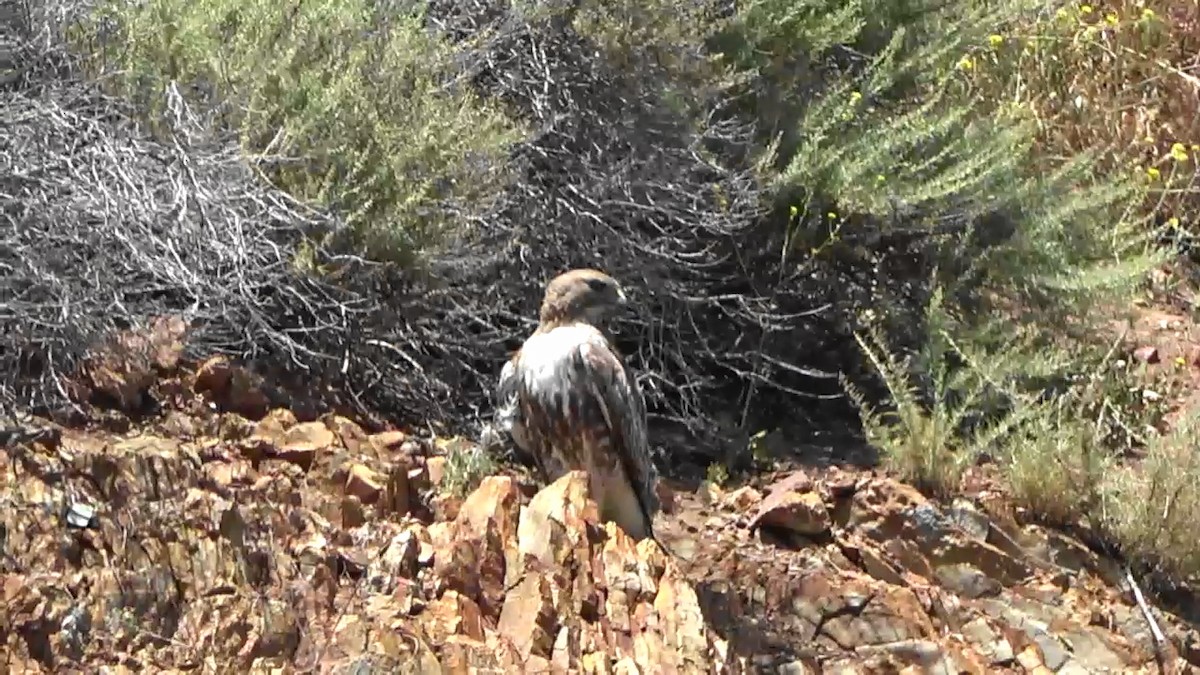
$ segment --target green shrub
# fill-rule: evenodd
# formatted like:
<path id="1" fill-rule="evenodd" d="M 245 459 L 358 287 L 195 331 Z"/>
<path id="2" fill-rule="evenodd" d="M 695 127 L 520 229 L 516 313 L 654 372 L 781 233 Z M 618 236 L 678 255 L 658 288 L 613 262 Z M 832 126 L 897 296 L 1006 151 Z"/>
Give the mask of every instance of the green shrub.
<path id="1" fill-rule="evenodd" d="M 89 23 L 75 34 L 97 56 L 92 62 L 99 72 L 112 74 L 117 90 L 141 103 L 154 127 L 171 115 L 169 91 L 177 87 L 189 102 L 212 114 L 216 125 L 239 132 L 247 155 L 265 168 L 267 175 L 298 198 L 338 209 L 348 220 L 358 246 L 373 258 L 412 263 L 456 233 L 471 214 L 486 206 L 506 180 L 504 161 L 508 147 L 521 138 L 522 130 L 497 107 L 475 96 L 466 84 L 453 78 L 455 50 L 423 27 L 421 15 L 365 0 L 324 0 L 279 3 L 266 0 L 105 0 Z"/>
<path id="2" fill-rule="evenodd" d="M 1062 525 L 1089 525 L 1139 556 L 1173 556 L 1175 571 L 1200 572 L 1196 547 L 1181 524 L 1195 517 L 1190 498 L 1200 474 L 1188 445 L 1139 435 L 1162 411 L 1131 399 L 1129 372 L 1116 368 L 1108 323 L 1128 307 L 1151 269 L 1169 258 L 1153 241 L 1161 232 L 1144 206 L 1162 193 L 1153 173 L 1128 171 L 1105 142 L 1069 144 L 1067 138 L 1114 138 L 1110 114 L 1086 124 L 1063 107 L 1061 97 L 1080 88 L 1088 54 L 1104 44 L 1061 41 L 1056 62 L 1043 49 L 1019 58 L 1000 27 L 1017 26 L 1042 34 L 1064 35 L 1063 13 L 1038 14 L 1035 3 L 899 3 L 886 10 L 861 1 L 760 0 L 749 4 L 722 44 L 730 60 L 746 70 L 757 107 L 748 110 L 767 126 L 778 155 L 775 189 L 788 215 L 785 251 L 797 266 L 890 236 L 928 241 L 929 303 L 924 317 L 891 316 L 887 304 L 859 308 L 859 343 L 891 397 L 888 405 L 874 405 L 848 377 L 843 382 L 860 411 L 866 435 L 895 472 L 933 494 L 952 495 L 967 469 L 985 458 L 997 464 L 1020 505 L 1035 519 Z M 922 321 L 922 342 L 909 351 L 889 336 L 897 321 Z M 1149 455 L 1139 471 L 1125 467 L 1119 451 L 1148 441 Z M 1002 51 L 1012 58 L 1039 59 L 997 75 Z M 1063 62 L 1078 70 L 1075 84 L 1057 81 Z M 1120 96 L 1102 82 L 1092 96 L 1112 103 Z M 1189 162 L 1176 147 L 1175 168 Z"/>
<path id="3" fill-rule="evenodd" d="M 493 456 L 484 448 L 477 444 L 457 438 L 445 440 L 444 447 L 446 460 L 443 479 L 440 488 L 457 497 L 465 497 L 479 486 L 483 479 L 497 472 L 499 465 Z"/>

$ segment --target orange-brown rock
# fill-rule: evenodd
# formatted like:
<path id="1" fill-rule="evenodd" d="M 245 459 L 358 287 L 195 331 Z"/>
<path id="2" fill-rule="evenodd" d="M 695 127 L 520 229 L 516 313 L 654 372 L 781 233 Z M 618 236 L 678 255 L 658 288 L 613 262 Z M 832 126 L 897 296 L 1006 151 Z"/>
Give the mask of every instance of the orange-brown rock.
<path id="1" fill-rule="evenodd" d="M 460 508 L 448 538 L 434 555 L 437 574 L 444 589 L 454 590 L 477 602 L 487 617 L 494 619 L 499 615 L 505 587 L 505 576 L 508 568 L 515 560 L 515 550 L 507 544 L 515 539 L 519 512 L 519 493 L 513 480 L 505 476 L 492 476 L 484 479 L 480 487 L 465 500 Z"/>
<path id="2" fill-rule="evenodd" d="M 341 446 L 349 450 L 352 455 L 357 456 L 365 454 L 364 445 L 368 443 L 368 436 L 361 426 L 351 420 L 339 415 L 330 415 L 321 419 L 325 424 L 336 436 Z"/>
<path id="3" fill-rule="evenodd" d="M 384 490 L 384 484 L 382 478 L 373 470 L 363 465 L 355 464 L 349 470 L 345 486 L 345 492 L 349 495 L 356 497 L 364 504 L 373 504 L 378 501 Z"/>
<path id="4" fill-rule="evenodd" d="M 175 368 L 183 352 L 187 333 L 190 327 L 181 316 L 156 317 L 145 325 L 113 333 L 91 350 L 80 366 L 79 378 L 73 381 L 77 392 L 87 398 L 96 393 L 106 395 L 120 410 L 131 412 L 141 407 L 143 396 L 156 381 L 159 373 Z"/>
<path id="5" fill-rule="evenodd" d="M 435 456 L 427 458 L 425 465 L 428 482 L 435 487 L 440 485 L 445 475 L 446 457 Z"/>
<path id="6" fill-rule="evenodd" d="M 757 511 L 749 523 L 750 527 L 772 527 L 784 529 L 805 536 L 816 536 L 824 533 L 831 527 L 831 519 L 822 497 L 812 491 L 812 481 L 803 473 L 797 472 L 771 487 L 769 495 L 764 499 L 755 499 L 756 495 L 752 493 L 738 497 L 743 501 L 758 504 Z"/>
<path id="7" fill-rule="evenodd" d="M 463 498 L 439 494 L 425 458 L 394 449 L 383 452 L 350 421 L 332 418 L 301 424 L 286 410 L 267 411 L 257 424 L 228 413 L 121 435 L 65 428 L 55 449 L 38 443 L 0 447 L 0 601 L 0 662 L 6 672 L 160 672 L 997 673 L 1157 673 L 1154 639 L 1139 609 L 1119 586 L 1121 568 L 1065 534 L 994 517 L 994 503 L 933 502 L 909 486 L 853 468 L 790 475 L 781 482 L 699 494 L 677 488 L 674 513 L 659 515 L 655 531 L 679 556 L 667 555 L 652 539 L 636 543 L 612 523 L 601 522 L 585 475 L 574 471 L 525 495 L 512 475 L 492 475 Z M 1169 672 L 1191 672 L 1200 662 L 1200 633 L 1163 606 L 1153 608 L 1169 643 L 1163 653 Z M 762 527 L 819 534 L 775 543 L 761 535 Z M 457 504 L 452 520 L 437 520 L 434 498 Z M 283 454 L 311 454 L 306 471 Z M 192 429 L 183 438 L 169 435 L 170 429 Z M 415 447 L 442 447 L 405 437 Z"/>
<path id="8" fill-rule="evenodd" d="M 369 441 L 382 450 L 389 451 L 398 451 L 408 438 L 407 434 L 401 431 L 394 430 L 377 433 L 369 436 Z"/>
<path id="9" fill-rule="evenodd" d="M 829 514 L 821 497 L 813 492 L 803 493 L 789 492 L 770 509 L 762 511 L 757 519 L 757 525 L 779 527 L 807 536 L 817 536 L 829 530 L 831 523 Z"/>
<path id="10" fill-rule="evenodd" d="M 321 422 L 294 423 L 294 418 L 279 420 L 283 415 L 274 414 L 264 419 L 256 429 L 251 439 L 259 442 L 265 446 L 268 457 L 274 457 L 295 465 L 306 471 L 313 467 L 319 454 L 328 450 L 335 442 L 335 435 Z"/>
<path id="11" fill-rule="evenodd" d="M 381 507 L 382 513 L 400 516 L 407 515 L 412 511 L 413 489 L 412 481 L 410 477 L 411 471 L 406 457 L 401 456 L 395 458 L 387 473 L 382 494 Z"/>
<path id="12" fill-rule="evenodd" d="M 757 490 L 750 486 L 744 486 L 731 492 L 724 496 L 724 503 L 728 508 L 740 513 L 747 512 L 758 507 L 761 503 L 763 499 L 762 494 Z"/>
<path id="13" fill-rule="evenodd" d="M 192 381 L 192 391 L 205 395 L 223 410 L 238 413 L 248 418 L 257 419 L 267 413 L 271 402 L 258 385 L 257 378 L 244 369 L 223 356 L 214 356 L 203 362 L 197 370 Z"/>

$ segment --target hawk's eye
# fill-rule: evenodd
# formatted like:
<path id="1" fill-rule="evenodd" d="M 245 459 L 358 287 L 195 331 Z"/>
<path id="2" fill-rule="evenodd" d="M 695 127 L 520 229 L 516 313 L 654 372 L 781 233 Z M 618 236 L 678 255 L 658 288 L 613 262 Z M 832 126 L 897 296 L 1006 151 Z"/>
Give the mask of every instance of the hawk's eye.
<path id="1" fill-rule="evenodd" d="M 604 279 L 590 278 L 585 281 L 593 292 L 603 292 L 608 288 L 608 284 Z"/>

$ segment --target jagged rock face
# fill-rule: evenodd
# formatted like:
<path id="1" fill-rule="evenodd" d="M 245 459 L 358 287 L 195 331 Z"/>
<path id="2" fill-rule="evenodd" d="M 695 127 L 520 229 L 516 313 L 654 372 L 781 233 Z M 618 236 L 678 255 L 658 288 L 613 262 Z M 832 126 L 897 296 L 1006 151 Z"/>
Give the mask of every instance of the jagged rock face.
<path id="1" fill-rule="evenodd" d="M 196 670 L 200 672 L 557 672 L 600 673 L 1037 672 L 1080 673 L 1157 671 L 1150 628 L 1119 582 L 1120 570 L 1065 536 L 1012 524 L 982 500 L 939 505 L 889 478 L 834 469 L 732 490 L 666 491 L 658 527 L 673 556 L 648 540 L 636 544 L 613 524 L 600 523 L 583 474 L 573 473 L 535 491 L 508 474 L 489 477 L 462 501 L 438 493 L 445 462 L 433 444 L 417 442 L 399 431 L 371 435 L 336 415 L 301 423 L 288 411 L 274 409 L 255 423 L 233 414 L 166 414 L 157 427 L 123 435 L 67 429 L 47 440 L 0 450 L 0 651 L 6 672 L 112 672 Z M 1197 632 L 1163 611 L 1155 615 L 1170 638 L 1163 658 L 1172 668 L 1200 662 Z"/>

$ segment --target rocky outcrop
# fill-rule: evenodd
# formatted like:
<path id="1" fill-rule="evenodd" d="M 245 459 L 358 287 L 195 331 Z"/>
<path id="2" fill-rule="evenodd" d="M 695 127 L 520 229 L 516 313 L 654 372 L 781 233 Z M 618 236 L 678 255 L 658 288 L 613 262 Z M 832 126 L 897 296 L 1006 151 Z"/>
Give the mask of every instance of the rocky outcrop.
<path id="1" fill-rule="evenodd" d="M 461 502 L 439 492 L 444 465 L 437 446 L 394 432 L 371 435 L 341 416 L 302 422 L 285 410 L 272 410 L 255 423 L 232 413 L 168 412 L 155 427 L 124 434 L 66 429 L 0 451 L 0 661 L 8 672 L 355 672 L 804 673 L 833 672 L 1157 672 L 1156 657 L 1179 672 L 1200 661 L 1196 630 L 1166 612 L 1154 611 L 1169 643 L 1158 648 L 1117 567 L 1062 534 L 1014 525 L 990 495 L 942 506 L 885 477 L 836 469 L 789 475 L 737 490 L 664 493 L 667 509 L 658 527 L 672 554 L 599 521 L 583 474 L 570 474 L 539 490 L 510 475 L 491 475 Z"/>
<path id="2" fill-rule="evenodd" d="M 833 469 L 811 478 L 796 472 L 761 491 L 747 487 L 729 493 L 697 495 L 680 506 L 681 528 L 697 534 L 686 576 L 698 586 L 709 629 L 731 643 L 731 651 L 759 672 L 1103 673 L 1159 672 L 1159 661 L 1179 672 L 1190 672 L 1200 661 L 1196 629 L 1170 614 L 1153 609 L 1156 622 L 1168 636 L 1168 644 L 1157 646 L 1119 567 L 1069 537 L 1033 526 L 1019 527 L 1003 514 L 1003 501 L 989 494 L 943 506 L 888 478 Z"/>

